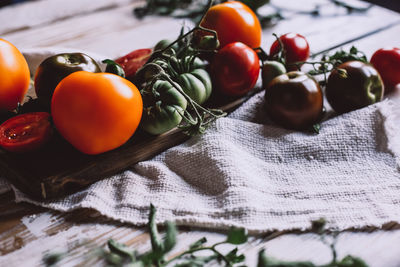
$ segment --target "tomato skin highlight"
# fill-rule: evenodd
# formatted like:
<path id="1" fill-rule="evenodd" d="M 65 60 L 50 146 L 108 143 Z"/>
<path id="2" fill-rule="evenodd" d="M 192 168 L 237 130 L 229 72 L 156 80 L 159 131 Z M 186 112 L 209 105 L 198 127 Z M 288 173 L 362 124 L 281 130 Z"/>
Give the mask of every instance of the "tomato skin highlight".
<path id="1" fill-rule="evenodd" d="M 306 61 L 310 54 L 310 50 L 309 45 L 305 37 L 299 34 L 295 33 L 288 33 L 279 37 L 283 45 L 286 52 L 286 63 L 288 64 L 301 61 Z M 279 52 L 280 48 L 280 44 L 279 44 L 278 40 L 275 40 L 270 49 L 270 56 L 275 55 Z"/>
<path id="2" fill-rule="evenodd" d="M 394 47 L 386 47 L 388 48 L 383 48 L 376 51 L 371 58 L 370 62 L 375 68 L 379 73 L 384 83 L 385 87 L 385 94 L 393 91 L 395 86 L 400 83 L 400 48 Z"/>
<path id="3" fill-rule="evenodd" d="M 201 22 L 200 25 L 208 29 L 215 30 L 217 33 L 221 48 L 232 42 L 241 42 L 252 48 L 260 47 L 261 41 L 262 31 L 260 23 L 254 12 L 246 5 L 238 1 L 229 1 L 224 3 L 215 5 L 210 8 Z"/>
<path id="4" fill-rule="evenodd" d="M 257 81 L 260 71 L 259 59 L 254 50 L 244 44 L 239 42 L 235 42 L 227 45 L 217 52 L 211 64 L 211 73 L 216 90 L 218 90 L 222 93 L 229 96 L 242 96 L 248 93 L 253 88 Z"/>
<path id="5" fill-rule="evenodd" d="M 24 57 L 18 49 L 14 45 L 7 41 L 0 38 L 0 108 L 0 112 L 11 111 L 17 107 L 18 103 L 22 103 L 24 97 L 29 87 L 30 81 L 30 74 L 28 65 Z"/>
<path id="6" fill-rule="evenodd" d="M 50 138 L 53 132 L 50 120 L 50 114 L 46 112 L 33 112 L 16 116 L 11 118 L 0 125 L 0 146 L 7 151 L 20 153 L 33 151 L 43 146 Z"/>
<path id="7" fill-rule="evenodd" d="M 83 71 L 79 71 L 71 74 L 62 80 L 56 88 L 52 99 L 51 108 L 54 124 L 61 135 L 77 149 L 83 153 L 88 154 L 99 154 L 117 148 L 126 142 L 133 134 L 136 130 L 141 119 L 143 108 L 142 98 L 138 89 L 129 81 L 116 75 L 107 73 L 92 73 Z"/>

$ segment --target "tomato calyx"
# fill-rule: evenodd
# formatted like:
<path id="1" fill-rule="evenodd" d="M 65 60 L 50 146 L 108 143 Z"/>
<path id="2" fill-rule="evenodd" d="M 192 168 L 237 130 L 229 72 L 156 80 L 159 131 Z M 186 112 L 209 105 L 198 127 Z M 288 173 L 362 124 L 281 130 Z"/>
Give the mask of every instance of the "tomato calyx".
<path id="1" fill-rule="evenodd" d="M 52 134 L 53 130 L 50 120 L 50 114 L 46 112 L 33 112 L 31 113 L 22 114 L 11 118 L 0 125 L 0 146 L 7 151 L 20 153 L 33 151 L 41 147 L 48 142 Z"/>
<path id="2" fill-rule="evenodd" d="M 125 78 L 125 72 L 121 65 L 120 65 L 114 61 L 110 59 L 106 59 L 101 62 L 107 65 L 106 66 L 105 72 L 115 74 L 123 78 Z"/>

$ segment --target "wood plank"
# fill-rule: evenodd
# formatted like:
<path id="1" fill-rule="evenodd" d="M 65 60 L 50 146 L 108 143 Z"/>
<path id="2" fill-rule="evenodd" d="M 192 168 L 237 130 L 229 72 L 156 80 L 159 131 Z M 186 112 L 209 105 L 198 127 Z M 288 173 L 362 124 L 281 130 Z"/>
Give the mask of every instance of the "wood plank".
<path id="1" fill-rule="evenodd" d="M 272 35 L 273 32 L 279 35 L 289 32 L 296 32 L 305 36 L 310 44 L 311 53 L 314 54 L 333 49 L 350 40 L 356 40 L 372 32 L 379 31 L 400 23 L 400 17 L 397 13 L 377 7 L 372 7 L 367 13 L 351 15 L 342 14 L 333 16 L 326 15 L 321 17 L 303 16 L 296 16 L 290 19 L 281 21 L 278 24 L 271 28 L 264 29 L 263 34 L 263 41 L 268 49 L 275 39 Z M 285 1 L 286 6 L 291 1 Z"/>
<path id="2" fill-rule="evenodd" d="M 180 29 L 182 26 L 182 21 L 164 17 L 148 17 L 142 20 L 137 19 L 133 15 L 131 10 L 139 4 L 135 3 L 129 5 L 109 10 L 105 10 L 80 16 L 65 20 L 18 32 L 6 34 L 2 36 L 22 50 L 25 48 L 40 47 L 58 47 L 89 51 L 112 58 L 118 57 L 138 48 L 152 47 L 160 40 L 166 38 L 175 39 L 179 34 Z"/>
<path id="3" fill-rule="evenodd" d="M 172 39 L 177 36 L 184 21 L 163 17 L 154 16 L 139 20 L 132 15 L 132 9 L 138 3 L 127 6 L 80 16 L 27 30 L 3 35 L 5 39 L 9 40 L 21 49 L 35 47 L 44 47 L 57 46 L 85 50 L 114 58 L 125 54 L 135 49 L 154 46 L 161 39 L 167 38 Z M 400 18 L 397 13 L 378 7 L 374 7 L 364 14 L 347 15 L 340 13 L 334 16 L 330 15 L 315 17 L 308 15 L 294 15 L 272 27 L 264 29 L 262 47 L 269 48 L 271 43 L 275 40 L 271 33 L 283 34 L 287 32 L 297 32 L 307 37 L 311 46 L 312 53 L 317 53 L 331 48 L 358 37 L 400 22 Z M 289 6 L 296 1 L 293 0 L 283 2 L 274 0 L 282 5 Z M 308 4 L 311 8 L 316 3 L 326 3 L 326 1 L 314 1 Z M 329 6 L 327 10 L 336 10 L 335 6 Z M 187 20 L 185 24 L 192 25 Z"/>
<path id="4" fill-rule="evenodd" d="M 62 0 L 38 0 L 33 2 L 31 1 L 15 5 L 7 6 L 0 9 L 0 35 L 8 33 L 35 27 L 42 25 L 51 23 L 59 20 L 63 20 L 91 12 L 92 13 L 99 10 L 110 9 L 120 6 L 126 5 L 132 2 L 142 2 L 139 0 L 98 0 L 94 1 L 88 0 L 70 0 L 66 1 Z"/>
<path id="5" fill-rule="evenodd" d="M 47 253 L 68 252 L 67 256 L 60 262 L 60 266 L 100 266 L 104 264 L 102 258 L 95 254 L 96 248 L 104 246 L 108 239 L 112 238 L 125 244 L 129 247 L 144 252 L 150 249 L 149 237 L 144 228 L 137 229 L 127 224 L 111 223 L 96 214 L 91 218 L 91 211 L 86 210 L 65 214 L 55 212 L 40 213 L 34 216 L 24 216 L 21 223 L 10 231 L 0 234 L 0 246 L 2 255 L 7 257 L 0 257 L 0 263 L 1 267 L 5 262 L 12 266 L 41 266 L 42 257 Z M 248 243 L 239 247 L 239 252 L 246 255 L 246 265 L 255 267 L 258 251 L 264 247 L 270 256 L 285 260 L 311 260 L 318 264 L 327 263 L 331 257 L 329 249 L 321 243 L 316 235 L 308 233 L 302 234 L 291 233 L 283 235 L 279 232 L 268 235 L 250 238 Z M 348 254 L 361 257 L 372 267 L 377 266 L 383 266 L 387 267 L 396 266 L 400 261 L 400 255 L 398 246 L 392 246 L 400 241 L 400 230 L 393 231 L 376 231 L 372 233 L 364 232 L 344 232 L 339 235 L 337 246 L 339 259 Z M 222 232 L 212 232 L 199 229 L 184 227 L 180 232 L 176 248 L 170 253 L 171 257 L 180 253 L 192 243 L 204 236 L 208 238 L 208 245 L 224 240 L 225 236 Z M 229 245 L 220 247 L 221 250 L 226 252 L 233 247 Z M 82 218 L 86 218 L 82 223 Z"/>
<path id="6" fill-rule="evenodd" d="M 60 266 L 91 266 L 104 264 L 97 257 L 91 258 L 91 249 L 104 244 L 109 237 L 124 242 L 132 248 L 136 247 L 143 251 L 149 247 L 148 236 L 141 230 L 137 230 L 129 225 L 108 222 L 96 213 L 92 214 L 87 210 L 65 214 L 51 212 L 39 213 L 35 218 L 28 215 L 22 216 L 23 222 L 17 217 L 22 215 L 18 213 L 15 217 L 9 215 L 4 218 L 0 208 L 0 255 L 7 255 L 0 258 L 0 266 L 41 266 L 41 260 L 44 253 L 68 250 L 71 255 L 63 259 Z M 329 252 L 324 246 L 320 244 L 315 236 L 311 234 L 304 234 L 300 235 L 275 233 L 271 236 L 260 237 L 253 240 L 247 245 L 240 248 L 240 251 L 246 252 L 248 266 L 255 266 L 257 253 L 262 247 L 266 248 L 269 255 L 288 260 L 312 260 L 318 263 L 326 263 L 330 256 Z M 389 232 L 381 231 L 370 233 L 344 233 L 340 235 L 338 245 L 339 257 L 349 253 L 363 257 L 371 267 L 380 266 L 390 267 L 399 266 L 400 260 L 398 246 L 392 246 L 399 243 L 400 235 L 399 230 Z M 372 36 L 354 42 L 358 47 L 369 55 L 383 44 L 392 44 L 394 36 L 398 36 L 400 27 L 393 27 L 387 31 L 383 31 Z M 223 239 L 223 235 L 202 230 L 191 233 L 184 230 L 174 253 L 180 251 L 188 244 L 205 235 L 211 242 Z M 21 208 L 19 212 L 30 212 L 31 207 Z M 12 196 L 8 195 L 5 199 L 11 200 Z M 0 203 L 4 203 L 1 197 Z M 4 209 L 8 208 L 6 203 Z M 14 204 L 18 206 L 22 204 Z"/>

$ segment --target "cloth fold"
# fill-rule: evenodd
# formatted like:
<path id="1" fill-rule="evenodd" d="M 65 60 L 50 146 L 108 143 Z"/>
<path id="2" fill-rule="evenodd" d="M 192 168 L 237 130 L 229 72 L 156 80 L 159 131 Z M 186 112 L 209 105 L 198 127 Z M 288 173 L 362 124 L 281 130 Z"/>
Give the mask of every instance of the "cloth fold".
<path id="1" fill-rule="evenodd" d="M 245 227 L 254 234 L 274 230 L 305 229 L 310 226 L 310 221 L 324 217 L 331 225 L 341 229 L 353 227 L 378 226 L 388 222 L 400 220 L 400 126 L 400 97 L 394 96 L 374 105 L 329 119 L 323 123 L 319 134 L 286 130 L 269 121 L 264 110 L 264 93 L 260 92 L 227 117 L 219 119 L 202 135 L 195 137 L 180 145 L 172 148 L 147 161 L 138 163 L 130 169 L 94 184 L 86 189 L 61 199 L 38 203 L 14 188 L 17 201 L 24 201 L 62 211 L 69 211 L 80 208 L 92 208 L 111 218 L 139 225 L 147 223 L 149 204 L 153 203 L 158 209 L 157 221 L 174 220 L 177 224 L 212 228 Z"/>

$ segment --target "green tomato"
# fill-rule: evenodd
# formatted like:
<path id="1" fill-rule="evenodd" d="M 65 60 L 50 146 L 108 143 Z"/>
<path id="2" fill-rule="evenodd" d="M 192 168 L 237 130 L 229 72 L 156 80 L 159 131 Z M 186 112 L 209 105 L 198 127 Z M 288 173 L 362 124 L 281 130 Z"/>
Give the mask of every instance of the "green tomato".
<path id="1" fill-rule="evenodd" d="M 144 110 L 140 124 L 143 130 L 154 135 L 158 135 L 168 131 L 179 125 L 182 120 L 181 114 L 183 114 L 187 106 L 187 101 L 183 95 L 172 84 L 167 81 L 161 80 L 157 80 L 154 84 L 150 91 L 146 91 L 142 92 Z M 175 86 L 182 90 L 180 86 L 175 83 Z"/>
<path id="2" fill-rule="evenodd" d="M 157 64 L 162 68 L 170 75 L 172 79 L 180 85 L 185 93 L 193 100 L 197 103 L 201 105 L 210 97 L 212 90 L 212 85 L 211 78 L 209 74 L 205 69 L 205 64 L 200 58 L 196 57 L 187 56 L 182 59 L 173 56 L 165 60 L 164 58 L 154 60 L 153 63 Z M 148 82 L 157 72 L 157 70 L 149 70 L 146 74 L 145 78 Z"/>
<path id="3" fill-rule="evenodd" d="M 211 78 L 207 71 L 203 69 L 195 69 L 193 71 L 179 75 L 178 82 L 181 86 L 185 93 L 198 104 L 202 104 L 210 97 L 212 90 Z"/>
<path id="4" fill-rule="evenodd" d="M 262 72 L 262 88 L 267 88 L 268 84 L 276 77 L 282 74 L 286 74 L 286 69 L 284 65 L 282 63 L 275 61 L 265 61 L 264 63 L 263 61 Z"/>

